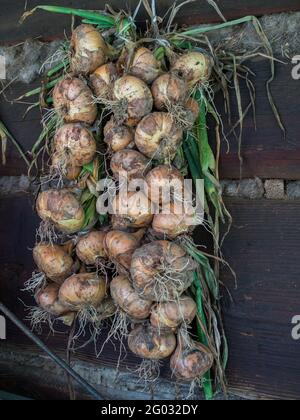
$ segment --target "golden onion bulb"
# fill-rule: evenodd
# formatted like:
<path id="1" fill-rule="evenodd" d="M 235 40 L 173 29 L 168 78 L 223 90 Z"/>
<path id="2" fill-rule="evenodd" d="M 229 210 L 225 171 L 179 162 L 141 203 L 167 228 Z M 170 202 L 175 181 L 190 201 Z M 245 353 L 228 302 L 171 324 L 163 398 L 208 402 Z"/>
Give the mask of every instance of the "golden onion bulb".
<path id="1" fill-rule="evenodd" d="M 113 153 L 129 148 L 134 145 L 134 136 L 133 131 L 131 128 L 124 125 L 119 125 L 113 118 L 107 122 L 104 128 L 104 141 L 108 146 L 110 151 L 115 152 Z"/>
<path id="2" fill-rule="evenodd" d="M 117 152 L 113 155 L 111 161 L 110 166 L 115 179 L 127 179 L 128 182 L 134 179 L 143 179 L 150 167 L 148 159 L 139 152 L 135 150 L 126 149 Z"/>
<path id="3" fill-rule="evenodd" d="M 177 197 L 182 197 L 183 193 L 184 183 L 184 178 L 179 170 L 169 165 L 159 165 L 153 169 L 148 173 L 146 177 L 146 181 L 148 186 L 148 192 L 150 200 L 154 203 L 158 205 L 162 205 L 172 203 Z"/>
<path id="4" fill-rule="evenodd" d="M 93 72 L 107 61 L 108 49 L 106 44 L 101 34 L 94 26 L 86 24 L 80 25 L 73 31 L 71 41 L 72 56 L 71 61 L 71 71 L 75 74 L 82 74 L 86 75 Z"/>
<path id="5" fill-rule="evenodd" d="M 61 176 L 65 178 L 70 181 L 72 181 L 76 180 L 79 176 L 82 170 L 82 167 L 73 166 L 69 161 L 68 163 L 68 157 L 63 160 L 61 159 L 61 155 L 58 153 L 54 153 L 52 156 L 52 161 L 51 165 L 50 172 L 52 176 Z"/>
<path id="6" fill-rule="evenodd" d="M 112 225 L 114 229 L 141 228 L 148 227 L 151 223 L 153 219 L 153 215 L 151 203 L 147 196 L 141 191 L 136 192 L 127 192 L 127 194 L 118 194 L 114 199 L 112 204 L 113 212 L 114 212 Z"/>
<path id="7" fill-rule="evenodd" d="M 195 211 L 192 206 L 184 206 L 183 203 L 171 203 L 168 209 L 164 214 L 164 210 L 158 214 L 155 214 L 152 225 L 153 230 L 157 233 L 163 234 L 164 235 L 171 239 L 174 239 L 182 234 L 186 234 L 191 233 L 197 224 L 197 220 Z"/>
<path id="8" fill-rule="evenodd" d="M 117 69 L 114 63 L 108 63 L 103 65 L 96 69 L 94 73 L 90 76 L 91 86 L 94 93 L 96 97 L 100 98 L 107 99 L 111 98 L 112 94 L 113 86 L 114 82 L 118 79 L 118 74 Z"/>
<path id="9" fill-rule="evenodd" d="M 56 317 L 64 316 L 70 313 L 70 308 L 65 305 L 59 301 L 59 284 L 51 283 L 46 286 L 38 291 L 35 295 L 35 299 L 39 307 L 48 313 Z"/>
<path id="10" fill-rule="evenodd" d="M 81 237 L 78 242 L 76 248 L 76 254 L 80 261 L 87 265 L 95 265 L 98 259 L 106 259 L 107 255 L 104 244 L 104 241 L 106 236 L 106 232 L 102 231 L 92 231 L 87 234 Z"/>
<path id="11" fill-rule="evenodd" d="M 171 71 L 178 75 L 186 80 L 190 88 L 194 86 L 198 83 L 202 84 L 209 81 L 211 75 L 213 64 L 212 58 L 207 54 L 195 51 L 194 51 L 183 54 L 179 57 L 172 66 Z"/>
<path id="12" fill-rule="evenodd" d="M 182 141 L 183 137 L 183 130 L 177 126 L 170 113 L 156 112 L 145 116 L 137 126 L 135 136 L 135 144 L 140 152 L 149 158 L 168 163 L 173 160 Z"/>
<path id="13" fill-rule="evenodd" d="M 85 215 L 82 207 L 76 196 L 67 190 L 47 190 L 39 194 L 36 204 L 37 213 L 42 220 L 51 222 L 57 229 L 65 233 L 71 234 L 80 231 L 84 223 Z"/>
<path id="14" fill-rule="evenodd" d="M 187 296 L 181 296 L 177 301 L 161 303 L 157 304 L 153 306 L 151 311 L 150 322 L 153 327 L 158 328 L 169 328 L 174 329 L 178 328 L 182 324 L 190 324 L 196 316 L 197 310 L 197 306 L 195 302 L 191 297 Z"/>
<path id="15" fill-rule="evenodd" d="M 153 54 L 149 49 L 144 47 L 139 47 L 136 51 L 133 58 L 129 71 L 130 74 L 144 81 L 145 83 L 150 84 L 156 79 L 160 72 L 160 65 L 158 61 Z"/>
<path id="16" fill-rule="evenodd" d="M 170 73 L 166 73 L 158 77 L 154 82 L 151 89 L 154 101 L 155 108 L 160 111 L 167 110 L 173 105 L 183 105 L 187 99 L 188 93 L 188 88 L 187 84 L 184 79 L 180 78 L 175 74 Z"/>

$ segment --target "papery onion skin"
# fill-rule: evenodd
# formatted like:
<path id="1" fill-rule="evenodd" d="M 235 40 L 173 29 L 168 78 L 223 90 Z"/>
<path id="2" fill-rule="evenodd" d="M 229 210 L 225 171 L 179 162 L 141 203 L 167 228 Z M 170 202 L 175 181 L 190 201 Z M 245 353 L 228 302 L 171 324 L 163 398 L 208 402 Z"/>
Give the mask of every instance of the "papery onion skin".
<path id="1" fill-rule="evenodd" d="M 162 234 L 166 236 L 171 239 L 174 239 L 181 235 L 185 234 L 189 234 L 193 232 L 197 223 L 195 210 L 191 206 L 188 212 L 183 204 L 184 203 L 177 203 L 178 207 L 178 210 L 176 210 L 176 204 L 172 203 L 169 208 L 170 212 L 155 214 L 153 219 L 152 228 L 156 233 Z"/>
<path id="2" fill-rule="evenodd" d="M 182 338 L 179 333 L 178 338 L 178 344 L 175 352 L 172 356 L 170 361 L 170 365 L 173 375 L 179 380 L 187 381 L 191 381 L 202 378 L 210 369 L 212 367 L 214 359 L 212 353 L 203 345 L 199 343 L 192 341 L 188 345 Z"/>
<path id="3" fill-rule="evenodd" d="M 143 179 L 144 177 L 151 168 L 150 164 L 148 159 L 139 152 L 135 150 L 126 149 L 115 153 L 112 157 L 110 165 L 111 169 L 116 180 L 121 179 L 127 179 L 129 183 L 132 179 Z"/>
<path id="4" fill-rule="evenodd" d="M 179 301 L 171 302 L 160 303 L 152 307 L 151 313 L 150 320 L 151 325 L 156 328 L 168 328 L 175 329 L 179 327 L 182 323 L 186 324 L 190 324 L 196 316 L 197 311 L 197 307 L 195 301 L 191 297 L 187 296 L 182 296 L 177 300 Z"/>
<path id="5" fill-rule="evenodd" d="M 134 146 L 134 134 L 131 128 L 124 125 L 120 125 L 116 123 L 113 118 L 104 126 L 104 142 L 109 146 L 109 150 L 115 153 L 116 152 L 126 149 L 129 147 Z"/>
<path id="6" fill-rule="evenodd" d="M 74 275 L 66 279 L 60 288 L 59 293 L 59 300 L 65 305 L 70 307 L 70 309 L 78 310 L 83 309 L 87 306 L 91 306 L 95 308 L 103 301 L 106 296 L 107 287 L 105 279 L 99 276 L 95 273 L 83 273 Z"/>
<path id="7" fill-rule="evenodd" d="M 53 91 L 53 101 L 54 107 L 60 117 L 61 116 L 65 123 L 85 123 L 91 125 L 95 122 L 98 113 L 97 106 L 94 102 L 92 92 L 85 82 L 78 78 L 71 77 L 67 77 L 58 82 Z"/>
<path id="8" fill-rule="evenodd" d="M 169 165 L 159 165 L 150 171 L 145 178 L 148 186 L 148 192 L 150 200 L 157 205 L 168 204 L 173 202 L 174 198 L 172 195 L 172 190 L 170 193 L 170 188 L 173 188 L 175 193 L 180 196 L 183 194 L 184 182 L 184 178 L 179 170 Z"/>
<path id="9" fill-rule="evenodd" d="M 81 24 L 73 31 L 71 41 L 71 47 L 73 50 L 73 54 L 71 60 L 71 71 L 75 74 L 82 74 L 87 75 L 93 72 L 107 61 L 108 49 L 106 44 L 101 34 L 94 26 L 86 24 Z"/>
<path id="10" fill-rule="evenodd" d="M 58 284 L 62 284 L 65 279 L 72 274 L 72 270 L 74 262 L 71 256 L 65 251 L 63 247 L 57 245 L 45 243 L 40 243 L 34 247 L 33 252 L 33 257 L 36 264 L 40 271 L 44 273 L 48 279 Z"/>
<path id="11" fill-rule="evenodd" d="M 145 83 L 150 84 L 156 79 L 160 72 L 160 65 L 158 61 L 153 54 L 149 49 L 144 47 L 139 47 L 135 53 L 129 71 L 130 74 L 144 81 Z"/>
<path id="12" fill-rule="evenodd" d="M 54 316 L 58 317 L 66 315 L 70 313 L 70 308 L 59 301 L 59 284 L 51 283 L 46 286 L 38 291 L 35 295 L 35 299 L 39 307 L 50 314 Z"/>
<path id="13" fill-rule="evenodd" d="M 154 101 L 154 105 L 156 109 L 160 111 L 167 110 L 171 106 L 175 104 L 178 105 L 183 105 L 186 101 L 188 94 L 188 86 L 185 80 L 171 73 L 167 73 L 158 77 L 154 82 L 151 89 Z"/>
<path id="14" fill-rule="evenodd" d="M 105 238 L 107 233 L 103 231 L 92 231 L 80 238 L 77 244 L 76 249 L 76 254 L 80 261 L 87 265 L 95 265 L 98 259 L 106 259 L 107 255 L 104 244 Z"/>
<path id="15" fill-rule="evenodd" d="M 155 360 L 161 360 L 167 358 L 172 355 L 176 347 L 176 337 L 172 331 L 159 331 L 153 328 L 148 324 L 146 325 L 140 325 L 136 326 L 131 332 L 128 338 L 128 345 L 130 350 L 135 354 L 140 357 L 144 359 Z"/>
<path id="16" fill-rule="evenodd" d="M 152 242 L 141 247 L 136 250 L 133 255 L 131 265 L 130 272 L 134 288 L 142 298 L 159 302 L 164 302 L 179 298 L 190 286 L 193 281 L 193 274 L 196 267 L 195 263 L 186 253 L 182 247 L 172 242 L 160 240 Z M 163 286 L 158 287 L 158 280 L 158 275 Z M 176 281 L 169 281 L 171 275 Z M 167 270 L 168 273 L 167 278 L 163 277 Z"/>
<path id="17" fill-rule="evenodd" d="M 82 170 L 82 167 L 74 166 L 65 158 L 62 162 L 61 154 L 55 153 L 52 156 L 52 161 L 50 170 L 50 174 L 53 175 L 58 176 L 62 176 L 68 180 L 73 181 L 77 180 Z"/>
<path id="18" fill-rule="evenodd" d="M 183 137 L 183 130 L 176 125 L 170 113 L 159 112 L 155 112 L 144 117 L 137 127 L 135 134 L 135 144 L 140 152 L 149 158 L 162 162 L 170 163 L 174 158 L 181 144 Z"/>
<path id="19" fill-rule="evenodd" d="M 119 276 L 114 278 L 110 284 L 110 289 L 111 295 L 115 303 L 131 318 L 135 320 L 144 320 L 149 317 L 152 305 L 152 301 L 142 300 L 138 295 L 134 289 L 128 277 L 126 276 Z"/>
<path id="20" fill-rule="evenodd" d="M 147 196 L 141 191 L 136 192 L 128 192 L 124 195 L 122 194 L 118 194 L 113 201 L 112 206 L 114 213 L 112 220 L 112 224 L 114 229 L 139 228 L 149 227 L 153 219 L 153 215 L 151 203 Z"/>
<path id="21" fill-rule="evenodd" d="M 73 124 L 66 124 L 61 127 L 57 132 L 54 138 L 54 149 L 56 153 L 61 156 L 61 160 L 68 159 L 68 163 L 75 167 L 81 167 L 86 164 L 90 163 L 94 158 L 96 153 L 97 147 L 96 142 L 91 132 L 85 127 L 79 124 Z"/>
<path id="22" fill-rule="evenodd" d="M 186 79 L 190 88 L 194 86 L 198 83 L 202 84 L 209 81 L 213 65 L 213 60 L 208 54 L 204 54 L 200 52 L 195 51 L 184 54 L 178 58 L 172 66 L 171 71 Z"/>
<path id="23" fill-rule="evenodd" d="M 185 105 L 186 111 L 186 118 L 190 123 L 192 127 L 196 121 L 198 117 L 200 112 L 200 108 L 198 103 L 195 99 L 191 98 L 189 98 Z"/>
<path id="24" fill-rule="evenodd" d="M 123 104 L 125 111 L 126 115 L 124 116 L 130 126 L 134 126 L 146 115 L 150 113 L 153 107 L 153 98 L 150 90 L 146 83 L 139 79 L 133 76 L 125 75 L 119 79 L 115 82 L 113 91 L 115 100 L 116 100 Z"/>
<path id="25" fill-rule="evenodd" d="M 51 222 L 57 229 L 65 233 L 71 234 L 80 231 L 84 223 L 85 216 L 84 211 L 76 196 L 67 190 L 48 190 L 40 193 L 37 199 L 36 205 L 37 213 L 42 220 Z"/>
<path id="26" fill-rule="evenodd" d="M 112 63 L 108 63 L 103 65 L 96 69 L 94 73 L 90 76 L 91 86 L 94 93 L 96 97 L 104 99 L 109 99 L 112 95 L 113 84 L 118 79 L 118 74 L 116 66 Z"/>

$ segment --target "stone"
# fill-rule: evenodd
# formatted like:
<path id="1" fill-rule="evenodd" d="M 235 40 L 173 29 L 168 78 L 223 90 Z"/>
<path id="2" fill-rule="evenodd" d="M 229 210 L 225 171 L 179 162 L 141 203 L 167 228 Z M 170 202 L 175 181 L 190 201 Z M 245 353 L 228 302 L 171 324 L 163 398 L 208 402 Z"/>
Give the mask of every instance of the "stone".
<path id="1" fill-rule="evenodd" d="M 276 199 L 280 200 L 285 198 L 285 185 L 284 180 L 276 179 L 278 180 L 272 179 L 270 180 L 266 180 L 264 185 L 265 189 L 265 197 L 268 199 Z"/>
<path id="2" fill-rule="evenodd" d="M 287 185 L 287 195 L 289 199 L 300 199 L 300 181 L 295 181 L 293 182 L 289 182 Z"/>

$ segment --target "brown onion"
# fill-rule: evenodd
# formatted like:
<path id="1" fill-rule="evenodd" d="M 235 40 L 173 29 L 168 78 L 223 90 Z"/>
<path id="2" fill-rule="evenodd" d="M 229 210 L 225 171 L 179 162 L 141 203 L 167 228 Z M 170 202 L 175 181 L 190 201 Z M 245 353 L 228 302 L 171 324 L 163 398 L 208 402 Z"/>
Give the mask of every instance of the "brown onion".
<path id="1" fill-rule="evenodd" d="M 198 117 L 200 112 L 200 108 L 198 103 L 195 99 L 191 98 L 189 98 L 185 105 L 186 113 L 186 117 L 187 121 L 189 121 L 191 125 L 194 125 Z"/>
<path id="2" fill-rule="evenodd" d="M 115 179 L 127 179 L 129 183 L 132 179 L 143 179 L 150 167 L 148 159 L 139 152 L 135 150 L 126 149 L 115 153 L 111 160 L 110 166 L 113 173 Z"/>
<path id="3" fill-rule="evenodd" d="M 79 124 L 73 124 L 65 124 L 58 130 L 54 138 L 54 149 L 56 154 L 60 157 L 62 162 L 66 162 L 74 167 L 80 167 L 91 162 L 95 156 L 97 148 L 96 142 L 91 132 L 86 128 Z"/>
<path id="4" fill-rule="evenodd" d="M 117 152 L 127 148 L 134 145 L 134 136 L 133 131 L 131 128 L 124 125 L 119 125 L 113 118 L 104 126 L 104 139 L 105 143 L 109 146 L 110 151 Z"/>
<path id="5" fill-rule="evenodd" d="M 170 331 L 160 331 L 152 327 L 148 324 L 144 325 L 140 325 L 136 326 L 131 332 L 128 338 L 128 344 L 129 348 L 133 353 L 142 358 L 146 359 L 155 360 L 159 360 L 167 358 L 173 353 L 176 347 L 176 339 L 174 333 Z"/>
<path id="6" fill-rule="evenodd" d="M 184 54 L 177 59 L 173 65 L 171 70 L 175 73 L 184 78 L 188 83 L 189 87 L 192 87 L 198 83 L 204 83 L 208 81 L 211 75 L 213 64 L 213 60 L 208 54 L 204 54 L 200 52 L 195 51 Z"/>
<path id="7" fill-rule="evenodd" d="M 152 305 L 152 301 L 142 300 L 138 295 L 134 289 L 128 277 L 126 276 L 119 276 L 114 278 L 110 284 L 110 289 L 111 295 L 115 303 L 131 318 L 135 320 L 143 320 L 149 317 Z"/>
<path id="8" fill-rule="evenodd" d="M 153 215 L 151 203 L 146 195 L 141 191 L 136 192 L 127 192 L 127 194 L 118 194 L 113 201 L 112 206 L 114 213 L 112 220 L 113 229 L 139 228 L 148 227 L 151 223 L 153 219 Z"/>
<path id="9" fill-rule="evenodd" d="M 59 285 L 54 283 L 50 283 L 45 287 L 39 290 L 35 295 L 35 299 L 39 307 L 48 313 L 57 317 L 66 315 L 70 313 L 70 308 L 59 301 Z"/>
<path id="10" fill-rule="evenodd" d="M 91 73 L 106 62 L 108 53 L 108 49 L 106 44 L 99 31 L 94 26 L 86 24 L 81 24 L 73 31 L 71 41 L 72 54 L 71 63 L 71 71 L 76 74 L 84 74 L 86 75 Z"/>
<path id="11" fill-rule="evenodd" d="M 174 243 L 167 241 L 155 241 L 141 247 L 134 252 L 132 259 L 130 271 L 134 287 L 141 297 L 150 300 L 158 302 L 164 302 L 177 299 L 181 296 L 184 291 L 188 289 L 193 281 L 193 274 L 196 267 L 195 263 L 186 253 L 182 247 Z"/>
<path id="12" fill-rule="evenodd" d="M 74 233 L 80 231 L 84 223 L 85 216 L 84 211 L 76 196 L 67 190 L 49 190 L 40 193 L 37 199 L 36 205 L 37 213 L 42 220 L 51 222 L 57 229 L 65 233 Z"/>
<path id="13" fill-rule="evenodd" d="M 82 170 L 82 167 L 73 166 L 71 163 L 69 163 L 67 159 L 62 160 L 60 154 L 56 153 L 55 152 L 52 156 L 52 161 L 50 170 L 50 174 L 53 176 L 61 176 L 65 178 L 70 181 L 72 181 L 76 180 L 79 176 Z"/>
<path id="14" fill-rule="evenodd" d="M 106 232 L 100 231 L 92 231 L 80 238 L 77 244 L 76 248 L 76 252 L 77 256 L 84 264 L 89 265 L 95 265 L 98 259 L 106 259 L 107 255 L 104 244 L 105 239 L 106 235 Z"/>
<path id="15" fill-rule="evenodd" d="M 155 80 L 153 84 L 151 89 L 154 101 L 155 108 L 160 111 L 167 110 L 174 104 L 179 105 L 183 105 L 187 99 L 188 93 L 188 88 L 187 84 L 185 80 L 171 73 L 167 73 L 160 76 Z"/>
<path id="16" fill-rule="evenodd" d="M 178 336 L 178 342 L 177 347 L 175 352 L 171 358 L 170 362 L 170 366 L 173 373 L 177 379 L 191 381 L 203 377 L 209 370 L 212 367 L 214 359 L 212 354 L 207 347 L 188 338 L 179 333 Z"/>
<path id="17" fill-rule="evenodd" d="M 135 53 L 129 71 L 130 74 L 142 80 L 148 84 L 152 83 L 157 77 L 160 71 L 160 65 L 158 61 L 150 50 L 144 47 L 139 47 Z"/>
<path id="18" fill-rule="evenodd" d="M 115 314 L 117 309 L 115 304 L 113 300 L 110 296 L 108 296 L 95 308 L 97 313 L 91 314 L 90 320 L 94 325 L 101 322 L 102 321 L 111 317 Z"/>
<path id="19" fill-rule="evenodd" d="M 180 196 L 181 196 L 183 192 L 184 182 L 184 178 L 179 170 L 169 165 L 161 165 L 156 167 L 149 172 L 146 177 L 146 181 L 148 186 L 149 197 L 152 202 L 158 205 L 167 204 L 174 202 L 174 194 Z"/>
<path id="20" fill-rule="evenodd" d="M 118 77 L 118 73 L 116 67 L 113 63 L 105 64 L 98 68 L 96 70 L 90 77 L 92 89 L 96 97 L 100 98 L 107 99 L 111 98 L 112 94 L 113 85 L 115 81 L 116 81 Z"/>
<path id="21" fill-rule="evenodd" d="M 69 306 L 70 309 L 77 310 L 84 309 L 85 306 L 90 306 L 97 308 L 104 299 L 106 295 L 107 286 L 106 285 L 106 281 L 95 273 L 84 273 L 80 274 L 74 275 L 65 280 L 60 288 L 59 293 L 59 299 L 64 305 Z"/>
<path id="22" fill-rule="evenodd" d="M 141 80 L 133 76 L 126 75 L 115 82 L 113 92 L 115 100 L 119 103 L 119 115 L 115 115 L 117 119 L 124 120 L 131 126 L 136 125 L 143 117 L 151 112 L 153 105 L 153 100 L 151 92 L 148 86 Z"/>
<path id="23" fill-rule="evenodd" d="M 65 123 L 73 123 L 80 122 L 92 125 L 96 119 L 98 111 L 96 105 L 93 100 L 93 96 L 91 91 L 84 81 L 80 79 L 72 77 L 66 77 L 55 86 L 53 93 L 53 99 L 54 107 L 57 112 L 63 119 Z"/>
<path id="24" fill-rule="evenodd" d="M 33 252 L 33 256 L 34 260 L 40 271 L 44 273 L 48 279 L 52 280 L 56 283 L 61 284 L 66 278 L 72 274 L 72 270 L 74 262 L 70 255 L 64 250 L 64 248 L 58 245 L 44 243 L 40 243 L 34 247 Z"/>
<path id="25" fill-rule="evenodd" d="M 174 239 L 180 235 L 192 232 L 197 224 L 197 220 L 195 211 L 192 206 L 185 206 L 181 203 L 173 204 L 172 202 L 169 208 L 170 211 L 164 213 L 163 211 L 160 213 L 155 215 L 153 220 L 152 227 L 155 232 L 168 236 L 170 239 Z M 185 208 L 188 207 L 188 210 Z"/>
<path id="26" fill-rule="evenodd" d="M 143 118 L 141 122 L 138 124 L 135 135 L 135 144 L 140 152 L 149 158 L 168 163 L 173 160 L 182 141 L 183 135 L 183 130 L 176 125 L 170 113 L 156 112 Z"/>
<path id="27" fill-rule="evenodd" d="M 197 307 L 195 301 L 191 298 L 187 296 L 182 296 L 175 302 L 170 302 L 160 303 L 152 307 L 150 321 L 151 325 L 156 328 L 168 328 L 175 329 L 179 327 L 182 323 L 186 324 L 190 324 L 196 316 L 197 311 Z"/>
<path id="28" fill-rule="evenodd" d="M 144 236 L 145 230 L 142 229 L 134 234 L 116 230 L 108 232 L 105 239 L 105 244 L 108 256 L 113 262 L 117 264 L 118 268 L 122 271 L 122 269 L 129 270 L 131 265 L 132 256 L 135 250 L 139 247 L 142 237 Z"/>

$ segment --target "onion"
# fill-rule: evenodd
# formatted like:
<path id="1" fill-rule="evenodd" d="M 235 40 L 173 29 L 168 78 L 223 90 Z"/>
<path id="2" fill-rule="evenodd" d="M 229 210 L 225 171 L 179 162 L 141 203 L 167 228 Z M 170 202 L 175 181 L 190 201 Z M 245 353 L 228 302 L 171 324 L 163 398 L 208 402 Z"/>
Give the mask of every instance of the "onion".
<path id="1" fill-rule="evenodd" d="M 161 165 L 156 167 L 149 172 L 146 177 L 146 181 L 148 186 L 148 191 L 150 200 L 154 203 L 158 205 L 168 204 L 174 201 L 174 193 L 179 196 L 182 196 L 184 184 L 184 178 L 179 170 L 169 165 Z"/>
<path id="2" fill-rule="evenodd" d="M 118 73 L 116 67 L 113 63 L 105 64 L 98 68 L 96 70 L 90 77 L 91 85 L 93 91 L 95 95 L 99 98 L 109 99 L 112 94 L 113 84 L 118 77 Z"/>
<path id="3" fill-rule="evenodd" d="M 70 181 L 72 181 L 76 180 L 79 176 L 83 168 L 75 166 L 67 162 L 67 159 L 62 160 L 60 154 L 56 153 L 55 152 L 52 156 L 52 160 L 50 172 L 52 176 L 61 176 L 65 178 Z"/>
<path id="4" fill-rule="evenodd" d="M 79 124 L 73 124 L 65 124 L 58 130 L 54 138 L 54 148 L 55 152 L 60 158 L 63 163 L 65 162 L 73 167 L 80 167 L 91 162 L 95 156 L 97 147 L 96 142 L 91 132 L 86 128 Z"/>
<path id="5" fill-rule="evenodd" d="M 190 381 L 199 379 L 205 375 L 209 370 L 212 367 L 214 359 L 212 354 L 205 346 L 190 339 L 186 335 L 179 332 L 178 337 L 178 344 L 175 352 L 171 358 L 170 363 L 171 370 L 177 379 Z"/>
<path id="6" fill-rule="evenodd" d="M 143 179 L 150 167 L 148 159 L 139 152 L 135 150 L 126 149 L 115 153 L 111 160 L 110 166 L 113 173 L 115 179 L 127 179 L 129 183 L 132 179 Z"/>
<path id="7" fill-rule="evenodd" d="M 74 74 L 90 74 L 107 61 L 108 49 L 106 44 L 99 31 L 94 26 L 86 24 L 81 24 L 73 32 L 71 40 L 71 47 L 73 51 L 71 62 L 71 69 Z"/>
<path id="8" fill-rule="evenodd" d="M 193 98 L 189 98 L 185 105 L 186 111 L 186 120 L 190 122 L 191 126 L 193 126 L 199 116 L 200 110 L 198 102 L 194 99 Z"/>
<path id="9" fill-rule="evenodd" d="M 119 276 L 114 278 L 110 284 L 110 289 L 111 295 L 115 303 L 131 318 L 135 320 L 143 320 L 149 317 L 152 305 L 152 301 L 149 301 L 141 299 L 133 288 L 132 284 L 127 276 Z"/>
<path id="10" fill-rule="evenodd" d="M 143 118 L 141 122 L 138 124 L 135 135 L 135 142 L 139 151 L 149 158 L 165 162 L 171 162 L 174 158 L 183 138 L 183 130 L 176 125 L 170 113 L 156 112 Z"/>
<path id="11" fill-rule="evenodd" d="M 74 262 L 70 255 L 61 246 L 43 243 L 40 243 L 34 247 L 33 252 L 33 256 L 34 260 L 40 271 L 44 273 L 46 277 L 56 283 L 61 284 L 66 278 L 72 274 L 72 270 Z"/>
<path id="12" fill-rule="evenodd" d="M 208 81 L 211 75 L 213 64 L 212 58 L 209 55 L 201 53 L 202 52 L 193 51 L 184 54 L 177 59 L 173 65 L 171 71 L 183 78 L 188 82 L 189 87 L 193 87 L 195 85 L 200 82 L 202 84 Z"/>
<path id="13" fill-rule="evenodd" d="M 158 328 L 169 328 L 174 329 L 178 328 L 182 324 L 190 324 L 193 320 L 197 312 L 197 308 L 196 304 L 193 299 L 187 296 L 181 296 L 178 301 L 174 302 L 160 303 L 152 307 L 151 313 L 150 322 L 153 327 Z"/>
<path id="14" fill-rule="evenodd" d="M 172 73 L 168 73 L 160 76 L 155 80 L 151 88 L 154 101 L 155 108 L 160 111 L 167 110 L 173 105 L 184 104 L 187 98 L 188 92 L 188 88 L 187 84 L 185 80 Z"/>
<path id="15" fill-rule="evenodd" d="M 159 331 L 153 328 L 148 324 L 144 325 L 140 325 L 136 326 L 131 332 L 128 338 L 128 345 L 130 350 L 135 354 L 140 357 L 145 359 L 158 360 L 164 359 L 169 357 L 174 351 L 176 347 L 176 339 L 174 333 L 170 331 Z"/>
<path id="16" fill-rule="evenodd" d="M 59 293 L 59 300 L 65 305 L 74 310 L 81 310 L 85 308 L 90 306 L 96 309 L 104 299 L 106 295 L 106 289 L 107 289 L 105 280 L 101 277 L 98 277 L 96 273 L 83 273 L 81 274 L 74 275 L 65 280 L 60 288 Z"/>
<path id="17" fill-rule="evenodd" d="M 142 229 L 135 233 L 129 233 L 117 230 L 111 231 L 107 233 L 105 240 L 105 245 L 109 259 L 115 263 L 120 271 L 129 270 L 131 265 L 132 256 L 134 252 L 139 246 L 142 239 L 146 231 Z"/>
<path id="18" fill-rule="evenodd" d="M 59 230 L 65 233 L 71 234 L 80 231 L 84 223 L 85 216 L 84 211 L 76 196 L 67 190 L 49 190 L 40 193 L 37 199 L 36 207 L 39 217 L 44 221 L 49 221 Z"/>
<path id="19" fill-rule="evenodd" d="M 157 77 L 160 71 L 160 65 L 158 61 L 150 50 L 144 47 L 139 47 L 135 53 L 129 71 L 130 74 L 142 80 L 148 84 L 152 83 Z"/>
<path id="20" fill-rule="evenodd" d="M 91 314 L 90 323 L 91 321 L 94 325 L 94 326 L 102 322 L 102 321 L 111 317 L 116 313 L 116 306 L 113 300 L 110 296 L 108 296 L 95 308 L 97 313 Z"/>
<path id="21" fill-rule="evenodd" d="M 130 271 L 133 283 L 133 286 L 142 298 L 159 302 L 164 302 L 177 299 L 181 296 L 184 291 L 188 289 L 193 281 L 193 274 L 196 266 L 193 260 L 188 256 L 183 248 L 176 244 L 168 241 L 155 241 L 141 247 L 134 252 L 132 259 Z"/>
<path id="22" fill-rule="evenodd" d="M 60 317 L 70 313 L 70 308 L 65 305 L 59 301 L 59 285 L 55 284 L 56 283 L 51 283 L 46 286 L 38 291 L 35 296 L 35 300 L 40 308 L 50 314 L 56 317 Z"/>
<path id="23" fill-rule="evenodd" d="M 132 129 L 124 125 L 118 125 L 116 121 L 112 118 L 104 127 L 104 139 L 105 143 L 109 146 L 110 151 L 117 152 L 127 148 L 134 145 L 134 137 Z"/>
<path id="24" fill-rule="evenodd" d="M 175 238 L 182 234 L 191 233 L 197 224 L 197 220 L 195 212 L 192 206 L 189 206 L 188 211 L 182 203 L 178 203 L 175 205 L 172 203 L 169 208 L 170 212 L 163 212 L 155 215 L 153 220 L 152 227 L 155 232 L 168 236 L 171 240 Z M 176 208 L 178 205 L 178 211 Z"/>
<path id="25" fill-rule="evenodd" d="M 102 231 L 93 231 L 80 238 L 77 244 L 76 248 L 76 252 L 77 256 L 84 264 L 89 265 L 95 265 L 98 259 L 105 259 L 107 256 L 104 244 L 106 233 Z"/>
<path id="26" fill-rule="evenodd" d="M 57 112 L 63 119 L 67 123 L 73 123 L 80 122 L 92 125 L 96 119 L 98 110 L 96 105 L 93 100 L 93 96 L 91 91 L 84 81 L 80 79 L 72 77 L 66 77 L 57 84 L 53 92 L 53 99 L 54 107 Z"/>
<path id="27" fill-rule="evenodd" d="M 114 97 L 117 102 L 117 107 L 113 110 L 117 119 L 121 121 L 126 121 L 127 125 L 133 126 L 137 124 L 143 117 L 151 112 L 153 105 L 153 100 L 151 92 L 147 85 L 141 80 L 133 76 L 126 75 L 115 82 L 113 91 Z"/>
<path id="28" fill-rule="evenodd" d="M 112 220 L 113 220 L 113 229 L 139 228 L 148 227 L 151 223 L 153 219 L 153 215 L 151 203 L 146 195 L 141 191 L 136 192 L 128 192 L 125 194 L 118 194 L 115 198 L 112 204 L 113 209 L 114 213 Z"/>

